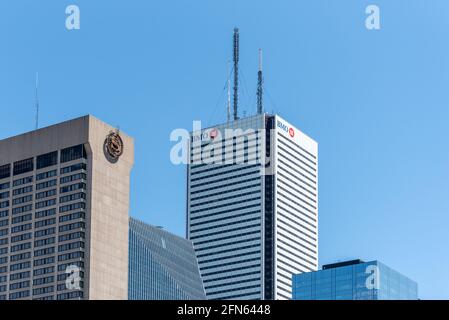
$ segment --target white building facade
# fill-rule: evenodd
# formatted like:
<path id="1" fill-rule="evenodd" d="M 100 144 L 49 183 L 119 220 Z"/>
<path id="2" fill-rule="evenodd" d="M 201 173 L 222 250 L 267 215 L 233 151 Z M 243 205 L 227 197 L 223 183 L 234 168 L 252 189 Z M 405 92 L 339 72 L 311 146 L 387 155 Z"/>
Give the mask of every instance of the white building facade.
<path id="1" fill-rule="evenodd" d="M 318 147 L 316 142 L 277 115 L 261 114 L 192 133 L 190 147 L 190 163 L 187 170 L 187 237 L 194 245 L 206 293 L 208 299 L 291 299 L 291 274 L 318 270 Z"/>

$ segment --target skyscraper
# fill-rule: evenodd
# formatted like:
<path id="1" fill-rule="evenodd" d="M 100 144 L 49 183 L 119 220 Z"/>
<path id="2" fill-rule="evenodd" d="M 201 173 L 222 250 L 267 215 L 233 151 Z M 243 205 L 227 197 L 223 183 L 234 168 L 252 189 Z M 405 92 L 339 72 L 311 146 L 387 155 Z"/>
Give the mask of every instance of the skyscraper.
<path id="1" fill-rule="evenodd" d="M 417 283 L 382 263 L 378 261 L 365 262 L 360 260 L 352 260 L 325 265 L 323 265 L 323 270 L 299 274 L 293 276 L 293 300 L 416 300 L 418 299 L 418 288 Z"/>
<path id="2" fill-rule="evenodd" d="M 193 242 L 208 299 L 291 299 L 291 274 L 318 270 L 318 147 L 315 141 L 277 115 L 259 114 L 213 127 L 192 132 L 190 143 L 190 156 L 187 171 L 187 237 Z"/>
<path id="3" fill-rule="evenodd" d="M 197 261 L 193 247 L 190 241 L 172 234 L 157 227 L 152 226 L 131 217 L 130 221 L 129 248 L 129 300 L 205 300 L 205 295 L 204 290 L 198 267 Z"/>
<path id="4" fill-rule="evenodd" d="M 128 261 L 122 257 L 128 257 L 128 218 L 130 171 L 133 165 L 133 139 L 90 115 L 0 141 L 0 299 L 128 299 Z"/>

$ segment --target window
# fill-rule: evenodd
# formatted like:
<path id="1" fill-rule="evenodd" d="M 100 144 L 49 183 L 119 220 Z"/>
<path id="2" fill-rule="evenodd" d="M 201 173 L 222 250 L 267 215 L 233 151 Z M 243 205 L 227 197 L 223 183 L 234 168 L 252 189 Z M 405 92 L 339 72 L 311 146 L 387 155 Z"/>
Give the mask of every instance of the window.
<path id="1" fill-rule="evenodd" d="M 70 266 L 76 266 L 80 268 L 84 268 L 84 262 L 82 261 L 73 261 L 75 262 L 66 263 L 58 265 L 58 271 L 64 271 Z"/>
<path id="2" fill-rule="evenodd" d="M 55 251 L 55 247 L 50 247 L 48 248 L 36 250 L 34 252 L 34 256 L 36 257 L 46 255 L 53 254 Z"/>
<path id="3" fill-rule="evenodd" d="M 56 223 L 56 218 L 51 218 L 49 219 L 43 220 L 35 222 L 35 228 L 40 228 L 46 226 L 52 225 Z"/>
<path id="4" fill-rule="evenodd" d="M 25 184 L 32 183 L 33 181 L 33 177 L 31 176 L 27 177 L 21 179 L 15 180 L 13 181 L 13 185 L 14 187 L 19 186 Z"/>
<path id="5" fill-rule="evenodd" d="M 9 298 L 10 300 L 14 300 L 24 298 L 29 297 L 30 293 L 29 290 L 25 290 L 27 291 L 23 291 L 12 293 L 9 294 Z"/>
<path id="6" fill-rule="evenodd" d="M 31 248 L 31 242 L 26 242 L 28 243 L 24 243 L 12 246 L 11 248 L 11 252 L 15 252 L 29 249 Z"/>
<path id="7" fill-rule="evenodd" d="M 0 190 L 2 190 L 10 188 L 10 184 L 11 183 L 8 182 L 0 184 Z"/>
<path id="8" fill-rule="evenodd" d="M 86 194 L 82 192 L 78 193 L 77 193 L 61 197 L 60 196 L 59 202 L 62 203 L 86 198 Z"/>
<path id="9" fill-rule="evenodd" d="M 19 289 L 26 288 L 30 286 L 30 281 L 26 280 L 28 281 L 24 281 L 16 283 L 10 284 L 10 290 L 14 290 Z"/>
<path id="10" fill-rule="evenodd" d="M 34 260 L 34 266 L 39 266 L 43 265 L 50 264 L 54 263 L 55 259 L 54 257 L 47 257 L 49 258 L 45 258 Z"/>
<path id="11" fill-rule="evenodd" d="M 46 236 L 55 234 L 56 230 L 55 227 L 51 227 L 53 228 L 44 229 L 44 230 L 35 231 L 35 236 L 36 238 Z"/>
<path id="12" fill-rule="evenodd" d="M 0 208 L 4 208 L 9 207 L 9 201 L 2 201 L 4 202 L 0 202 Z"/>
<path id="13" fill-rule="evenodd" d="M 36 181 L 45 179 L 56 176 L 57 174 L 57 170 L 51 170 L 53 171 L 44 172 L 36 175 Z"/>
<path id="14" fill-rule="evenodd" d="M 77 171 L 80 170 L 86 170 L 86 164 L 84 163 L 79 163 L 74 165 L 62 168 L 61 167 L 60 173 L 63 174 L 64 174 Z"/>
<path id="15" fill-rule="evenodd" d="M 85 150 L 84 145 L 79 145 L 68 148 L 62 149 L 61 152 L 61 163 L 65 163 L 66 162 L 71 161 L 82 158 L 87 158 L 87 155 Z"/>
<path id="16" fill-rule="evenodd" d="M 83 222 L 75 222 L 77 223 L 73 223 L 65 225 L 59 226 L 59 232 L 64 232 L 80 228 L 85 228 L 85 223 Z"/>
<path id="17" fill-rule="evenodd" d="M 10 265 L 10 271 L 15 271 L 24 269 L 29 268 L 31 267 L 31 263 L 28 261 L 29 262 L 24 262 Z"/>
<path id="18" fill-rule="evenodd" d="M 62 235 L 61 234 L 58 238 L 59 242 L 67 241 L 77 239 L 84 239 L 85 237 L 85 233 L 83 232 L 77 232 L 68 234 Z"/>
<path id="19" fill-rule="evenodd" d="M 32 205 L 30 204 L 25 206 L 14 208 L 12 210 L 12 214 L 14 215 L 30 211 L 32 210 Z"/>
<path id="20" fill-rule="evenodd" d="M 20 235 L 11 237 L 11 243 L 13 243 L 22 241 L 31 239 L 32 233 L 27 233 Z"/>
<path id="21" fill-rule="evenodd" d="M 4 211 L 0 211 L 0 218 L 7 217 L 9 214 L 9 210 L 2 210 Z"/>
<path id="22" fill-rule="evenodd" d="M 10 194 L 10 192 L 8 191 L 6 192 L 0 193 L 0 199 L 4 199 L 9 198 Z"/>
<path id="23" fill-rule="evenodd" d="M 30 276 L 30 272 L 28 271 L 24 272 L 16 273 L 10 275 L 10 280 L 13 281 L 23 279 L 29 278 Z"/>
<path id="24" fill-rule="evenodd" d="M 50 189 L 50 190 L 37 193 L 36 195 L 36 199 L 40 199 L 49 197 L 57 195 L 56 194 L 56 189 Z"/>
<path id="25" fill-rule="evenodd" d="M 65 222 L 77 219 L 84 219 L 85 217 L 85 213 L 83 212 L 77 212 L 75 213 L 74 213 L 62 216 L 59 217 L 59 222 Z"/>
<path id="26" fill-rule="evenodd" d="M 80 241 L 77 242 L 69 243 L 61 245 L 59 245 L 58 250 L 58 252 L 61 252 L 75 249 L 84 248 L 84 242 Z"/>
<path id="27" fill-rule="evenodd" d="M 60 183 L 62 184 L 70 182 L 81 179 L 86 180 L 86 176 L 87 177 L 85 173 L 78 173 L 73 175 L 67 176 L 60 178 Z"/>
<path id="28" fill-rule="evenodd" d="M 29 224 L 19 225 L 21 226 L 16 226 L 11 228 L 11 233 L 16 233 L 24 231 L 29 230 L 32 228 L 32 224 L 30 222 Z"/>
<path id="29" fill-rule="evenodd" d="M 32 214 L 25 214 L 27 215 L 17 216 L 19 217 L 14 217 L 12 220 L 12 224 L 15 224 L 23 222 L 32 220 Z"/>
<path id="30" fill-rule="evenodd" d="M 42 211 L 36 212 L 35 214 L 35 218 L 41 218 L 54 215 L 56 214 L 56 209 L 54 208 L 50 209 L 49 209 Z"/>
<path id="31" fill-rule="evenodd" d="M 14 262 L 22 260 L 30 259 L 31 257 L 31 252 L 24 252 L 26 253 L 22 253 L 14 255 L 11 256 L 11 262 Z"/>
<path id="32" fill-rule="evenodd" d="M 56 151 L 53 152 L 41 155 L 37 157 L 37 169 L 39 169 L 51 166 L 57 164 L 58 152 Z"/>
<path id="33" fill-rule="evenodd" d="M 55 237 L 50 237 L 52 238 L 48 238 L 40 240 L 36 240 L 34 246 L 35 248 L 38 247 L 44 246 L 52 244 L 56 243 L 55 242 Z"/>
<path id="34" fill-rule="evenodd" d="M 18 161 L 14 163 L 13 174 L 14 176 L 17 175 L 32 171 L 34 170 L 34 163 L 33 158 L 29 158 L 24 160 Z"/>
<path id="35" fill-rule="evenodd" d="M 35 204 L 35 208 L 38 209 L 54 205 L 56 204 L 56 199 L 49 199 L 51 200 L 41 201 L 43 202 L 38 202 Z"/>
<path id="36" fill-rule="evenodd" d="M 63 254 L 58 256 L 58 261 L 63 261 L 75 259 L 82 258 L 84 258 L 84 252 L 80 251 L 75 251 L 77 252 L 66 253 L 68 254 Z"/>
<path id="37" fill-rule="evenodd" d="M 11 173 L 11 165 L 9 164 L 4 165 L 0 166 L 0 179 L 2 179 L 10 177 Z"/>
<path id="38" fill-rule="evenodd" d="M 33 295 L 39 295 L 53 292 L 54 291 L 54 287 L 52 286 L 47 286 L 49 287 L 45 287 L 33 289 Z M 47 283 L 49 282 L 47 282 L 39 283 L 41 279 L 37 279 L 33 281 L 40 284 Z M 42 279 L 46 279 L 48 278 L 44 278 Z M 53 281 L 48 281 L 51 282 Z"/>
<path id="39" fill-rule="evenodd" d="M 54 272 L 54 268 L 52 265 L 51 267 L 47 267 L 34 270 L 33 273 L 34 276 L 38 276 L 50 273 L 52 273 Z"/>
<path id="40" fill-rule="evenodd" d="M 9 219 L 4 219 L 6 220 L 0 220 L 0 227 L 3 227 L 8 225 L 9 223 Z"/>
<path id="41" fill-rule="evenodd" d="M 58 294 L 57 296 L 57 300 L 63 300 L 77 298 L 83 298 L 83 292 L 81 291 L 73 291 L 71 292 L 64 293 L 62 294 Z"/>
<path id="42" fill-rule="evenodd" d="M 32 195 L 28 195 L 26 196 L 13 199 L 12 204 L 15 205 L 16 205 L 32 201 L 33 200 L 33 196 Z"/>
<path id="43" fill-rule="evenodd" d="M 28 186 L 26 187 L 25 187 L 13 190 L 13 196 L 19 195 L 22 194 L 28 193 L 33 191 L 33 186 Z"/>
<path id="44" fill-rule="evenodd" d="M 62 205 L 59 209 L 60 214 L 61 213 L 73 210 L 80 209 L 85 209 L 85 203 L 81 203 L 83 202 L 79 203 L 74 203 L 69 205 L 63 206 Z"/>
<path id="45" fill-rule="evenodd" d="M 51 180 L 37 184 L 36 186 L 36 190 L 38 190 L 51 187 L 56 185 L 57 181 L 58 180 L 55 179 Z"/>
<path id="46" fill-rule="evenodd" d="M 86 188 L 86 184 L 84 183 L 75 183 L 77 184 L 68 185 L 70 186 L 65 186 L 60 188 L 60 193 L 64 193 L 73 191 L 82 189 L 85 190 Z"/>

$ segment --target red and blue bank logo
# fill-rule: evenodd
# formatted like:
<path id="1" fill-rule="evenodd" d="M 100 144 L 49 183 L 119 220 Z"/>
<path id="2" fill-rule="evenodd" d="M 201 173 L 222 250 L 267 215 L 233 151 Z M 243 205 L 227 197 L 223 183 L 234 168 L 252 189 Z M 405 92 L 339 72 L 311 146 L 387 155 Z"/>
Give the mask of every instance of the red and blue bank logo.
<path id="1" fill-rule="evenodd" d="M 289 127 L 278 120 L 277 123 L 277 127 L 289 134 L 292 139 L 295 135 L 295 130 L 291 127 Z"/>

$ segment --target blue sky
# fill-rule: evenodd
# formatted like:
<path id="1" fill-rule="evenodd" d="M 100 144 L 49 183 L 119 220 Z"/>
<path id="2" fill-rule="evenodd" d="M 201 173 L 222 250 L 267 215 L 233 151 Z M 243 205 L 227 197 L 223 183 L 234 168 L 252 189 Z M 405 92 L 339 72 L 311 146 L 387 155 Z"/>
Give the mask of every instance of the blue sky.
<path id="1" fill-rule="evenodd" d="M 242 102 L 240 111 L 254 114 L 258 47 L 263 48 L 266 91 L 266 112 L 276 112 L 319 142 L 320 162 L 320 264 L 353 258 L 377 259 L 418 281 L 421 299 L 449 299 L 449 91 L 449 2 L 445 0 L 384 1 L 380 0 L 326 1 L 322 0 L 240 1 L 171 0 L 167 1 L 8 0 L 0 2 L 0 139 L 32 130 L 34 126 L 34 72 L 39 71 L 40 85 L 41 127 L 90 113 L 135 137 L 136 161 L 132 176 L 131 214 L 149 223 L 163 226 L 168 230 L 184 236 L 185 220 L 185 167 L 170 164 L 170 132 L 176 128 L 191 129 L 193 120 L 202 120 L 205 125 L 222 122 L 226 115 L 223 88 L 226 78 L 226 63 L 231 57 L 232 28 L 239 25 L 241 37 Z M 69 31 L 65 28 L 65 7 L 71 4 L 79 5 L 81 13 L 81 30 Z M 365 27 L 365 7 L 371 4 L 380 6 L 381 30 L 369 31 Z"/>

